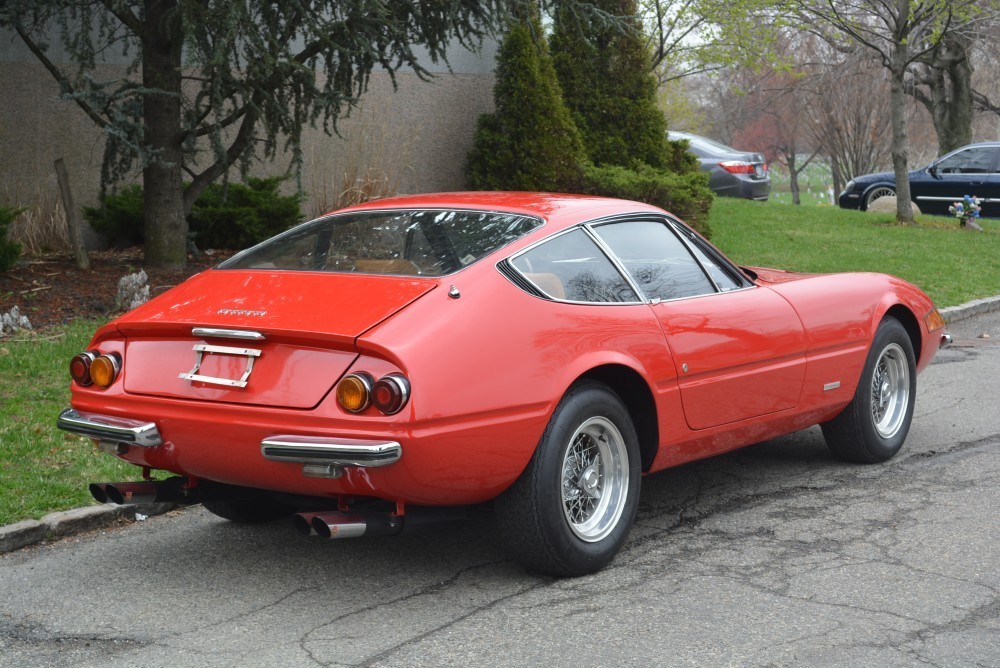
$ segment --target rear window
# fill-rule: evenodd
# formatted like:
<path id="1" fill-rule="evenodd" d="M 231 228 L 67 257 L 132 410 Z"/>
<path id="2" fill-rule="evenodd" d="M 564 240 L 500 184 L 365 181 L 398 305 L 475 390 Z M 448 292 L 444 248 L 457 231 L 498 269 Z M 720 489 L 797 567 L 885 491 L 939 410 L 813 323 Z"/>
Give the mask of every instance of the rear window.
<path id="1" fill-rule="evenodd" d="M 543 224 L 539 219 L 515 214 L 475 211 L 435 210 L 395 210 L 364 212 L 336 215 L 299 226 L 237 255 L 220 265 L 218 269 L 267 269 L 388 274 L 415 276 L 442 276 L 464 268 Z"/>

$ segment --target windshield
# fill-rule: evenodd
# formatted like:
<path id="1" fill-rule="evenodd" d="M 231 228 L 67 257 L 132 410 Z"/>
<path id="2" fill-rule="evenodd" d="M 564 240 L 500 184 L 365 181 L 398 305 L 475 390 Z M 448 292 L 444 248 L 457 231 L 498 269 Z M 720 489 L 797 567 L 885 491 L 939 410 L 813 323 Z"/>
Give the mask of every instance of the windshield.
<path id="1" fill-rule="evenodd" d="M 492 212 L 444 210 L 391 210 L 361 212 L 335 215 L 304 224 L 237 255 L 220 265 L 218 269 L 267 269 L 389 274 L 413 276 L 442 276 L 463 268 L 542 225 L 542 220 L 521 215 Z"/>

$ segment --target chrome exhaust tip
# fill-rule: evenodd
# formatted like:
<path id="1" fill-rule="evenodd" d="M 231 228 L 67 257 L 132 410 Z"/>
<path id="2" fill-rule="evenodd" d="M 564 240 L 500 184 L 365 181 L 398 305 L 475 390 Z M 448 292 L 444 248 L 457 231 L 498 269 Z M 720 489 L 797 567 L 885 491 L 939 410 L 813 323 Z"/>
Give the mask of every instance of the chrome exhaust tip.
<path id="1" fill-rule="evenodd" d="M 939 348 L 943 348 L 951 346 L 953 342 L 953 337 L 948 333 L 943 333 L 941 336 Z"/>

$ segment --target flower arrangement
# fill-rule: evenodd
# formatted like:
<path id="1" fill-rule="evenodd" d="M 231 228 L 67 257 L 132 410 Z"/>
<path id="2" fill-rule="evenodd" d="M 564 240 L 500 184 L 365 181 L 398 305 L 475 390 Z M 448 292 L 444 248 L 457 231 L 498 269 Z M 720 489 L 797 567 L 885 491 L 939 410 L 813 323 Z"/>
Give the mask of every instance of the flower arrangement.
<path id="1" fill-rule="evenodd" d="M 981 207 L 981 201 L 978 197 L 965 195 L 962 201 L 953 203 L 949 208 L 949 212 L 957 218 L 961 227 L 981 231 L 983 230 L 974 220 L 980 217 Z"/>

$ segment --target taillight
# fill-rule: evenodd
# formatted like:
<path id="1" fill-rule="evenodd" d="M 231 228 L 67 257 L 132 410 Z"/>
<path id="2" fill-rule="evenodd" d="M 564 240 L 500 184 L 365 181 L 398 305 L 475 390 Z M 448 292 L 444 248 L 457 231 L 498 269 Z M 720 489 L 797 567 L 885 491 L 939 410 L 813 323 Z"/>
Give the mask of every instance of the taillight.
<path id="1" fill-rule="evenodd" d="M 371 404 L 371 394 L 373 383 L 372 375 L 364 372 L 350 374 L 342 379 L 335 390 L 338 403 L 347 411 L 353 413 L 359 413 L 365 410 Z"/>
<path id="2" fill-rule="evenodd" d="M 339 405 L 346 411 L 357 414 L 363 412 L 372 405 L 386 416 L 398 413 L 406 404 L 410 395 L 410 384 L 406 377 L 398 373 L 393 373 L 383 376 L 376 382 L 368 372 L 356 372 L 347 375 L 338 384 L 336 390 L 336 398 Z"/>
<path id="3" fill-rule="evenodd" d="M 70 363 L 70 374 L 73 381 L 82 386 L 89 386 L 93 383 L 90 373 L 90 369 L 93 362 L 97 357 L 96 351 L 86 351 L 73 357 Z"/>
<path id="4" fill-rule="evenodd" d="M 743 161 L 724 161 L 717 164 L 726 171 L 733 174 L 755 174 L 754 164 Z"/>
<path id="5" fill-rule="evenodd" d="M 70 362 L 70 376 L 78 384 L 85 387 L 95 385 L 101 388 L 107 388 L 118 378 L 122 367 L 121 357 L 118 353 L 98 354 L 98 351 L 86 351 L 75 356 Z"/>
<path id="6" fill-rule="evenodd" d="M 378 380 L 373 388 L 373 404 L 384 414 L 391 415 L 399 412 L 409 399 L 410 388 L 408 380 L 400 374 L 389 374 Z"/>

